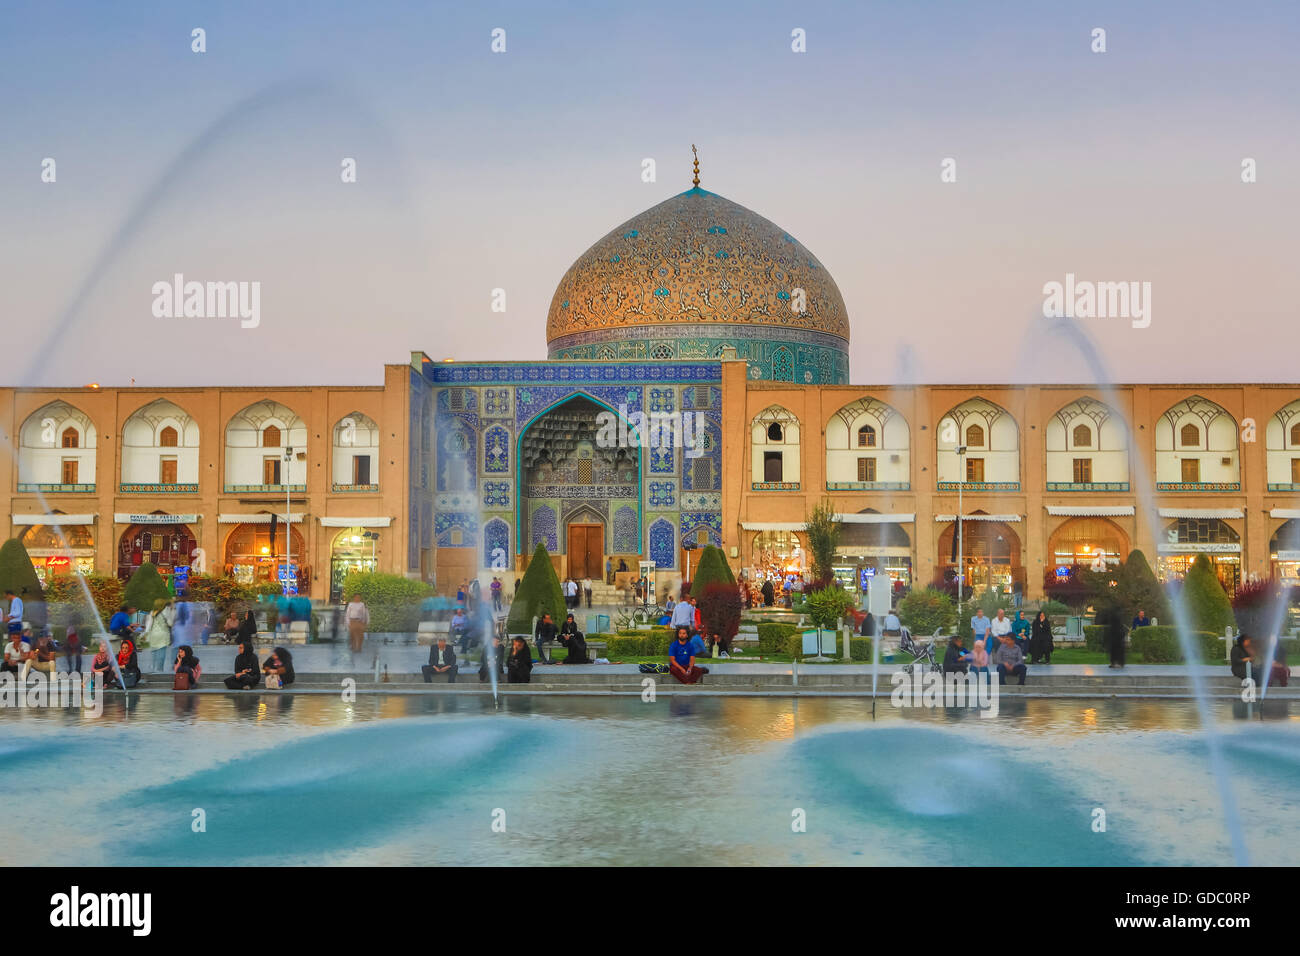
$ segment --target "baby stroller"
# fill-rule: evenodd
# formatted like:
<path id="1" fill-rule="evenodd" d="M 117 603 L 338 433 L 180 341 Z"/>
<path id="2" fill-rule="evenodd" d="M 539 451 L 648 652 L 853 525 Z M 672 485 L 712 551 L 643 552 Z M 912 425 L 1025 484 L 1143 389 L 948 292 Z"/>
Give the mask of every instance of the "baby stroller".
<path id="1" fill-rule="evenodd" d="M 932 670 L 937 670 L 941 667 L 936 654 L 936 646 L 933 640 L 923 644 L 916 642 L 907 628 L 903 628 L 900 633 L 900 639 L 899 650 L 911 656 L 913 660 L 902 667 L 905 673 L 911 674 L 915 665 L 919 663 L 927 663 Z"/>

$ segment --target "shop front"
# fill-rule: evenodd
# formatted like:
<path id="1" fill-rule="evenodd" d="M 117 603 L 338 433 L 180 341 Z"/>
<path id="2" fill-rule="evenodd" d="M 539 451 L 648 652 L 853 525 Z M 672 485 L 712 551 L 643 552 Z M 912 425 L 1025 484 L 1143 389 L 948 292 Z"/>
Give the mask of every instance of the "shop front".
<path id="1" fill-rule="evenodd" d="M 936 566 L 944 583 L 955 582 L 959 571 L 959 550 L 967 587 L 974 594 L 991 589 L 1010 596 L 1017 581 L 1024 582 L 1021 560 L 1021 542 L 1011 523 L 1021 521 L 1020 515 L 1001 515 L 976 512 L 964 515 L 960 540 L 956 515 L 937 515 L 935 520 L 949 523 L 939 538 Z"/>
<path id="2" fill-rule="evenodd" d="M 343 583 L 350 574 L 377 571 L 381 536 L 380 527 L 387 527 L 388 519 L 382 519 L 383 525 L 379 524 L 380 519 L 357 519 L 359 523 L 341 529 L 334 533 L 331 542 L 330 565 L 330 586 L 329 599 L 333 602 L 344 600 Z M 322 519 L 321 524 L 333 533 L 336 526 L 327 525 L 327 519 Z"/>
<path id="3" fill-rule="evenodd" d="M 859 513 L 840 515 L 841 528 L 834 565 L 837 582 L 846 589 L 857 594 L 866 590 L 872 578 L 881 575 L 890 578 L 893 592 L 899 596 L 912 587 L 912 542 L 902 525 L 913 522 L 914 514 L 883 514 L 868 510 Z"/>
<path id="4" fill-rule="evenodd" d="M 1048 551 L 1051 569 L 1083 567 L 1096 571 L 1102 571 L 1119 566 L 1130 551 L 1128 536 L 1116 524 L 1103 516 L 1072 517 L 1063 523 L 1050 535 Z M 1130 515 L 1133 509 L 1126 509 Z"/>
<path id="5" fill-rule="evenodd" d="M 196 532 L 190 527 L 201 517 L 196 514 L 170 514 L 158 512 L 147 514 L 115 514 L 115 522 L 129 525 L 119 538 L 116 573 L 120 580 L 128 580 L 143 563 L 152 563 L 168 581 L 178 567 L 188 568 L 192 565 L 198 545 Z"/>
<path id="6" fill-rule="evenodd" d="M 295 579 L 298 593 L 306 594 L 310 585 L 310 569 L 304 565 L 305 545 L 303 535 L 293 524 L 301 521 L 302 514 L 291 515 L 288 535 L 291 559 L 287 570 L 285 564 L 286 534 L 284 523 L 277 521 L 272 523 L 270 514 L 238 515 L 239 520 L 227 534 L 224 550 L 223 570 L 227 576 L 242 584 L 276 583 L 281 585 L 287 577 Z M 236 516 L 223 515 L 220 520 L 229 525 Z"/>
<path id="7" fill-rule="evenodd" d="M 1241 546 L 1239 533 L 1222 519 L 1206 517 L 1180 517 L 1165 528 L 1165 541 L 1158 545 L 1157 575 L 1161 581 L 1181 580 L 1197 557 L 1203 554 L 1207 556 L 1226 592 L 1232 598 L 1241 582 Z"/>
<path id="8" fill-rule="evenodd" d="M 1270 554 L 1273 576 L 1279 579 L 1284 586 L 1300 587 L 1300 518 L 1293 518 L 1286 521 L 1276 529 L 1270 541 Z"/>
<path id="9" fill-rule="evenodd" d="M 34 516 L 14 515 L 14 524 L 28 524 L 19 537 L 27 551 L 42 587 L 46 586 L 54 576 L 61 574 L 93 574 L 95 563 L 93 515 L 55 515 L 41 516 L 50 520 L 49 524 L 30 524 Z"/>

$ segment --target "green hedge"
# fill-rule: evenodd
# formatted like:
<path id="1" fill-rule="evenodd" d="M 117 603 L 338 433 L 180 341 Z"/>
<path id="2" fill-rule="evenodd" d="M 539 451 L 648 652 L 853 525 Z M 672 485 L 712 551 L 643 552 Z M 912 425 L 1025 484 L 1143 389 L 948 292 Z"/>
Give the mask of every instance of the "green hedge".
<path id="1" fill-rule="evenodd" d="M 1168 663 L 1183 662 L 1183 657 L 1176 627 L 1167 625 L 1153 625 L 1129 631 L 1129 646 L 1133 654 L 1140 655 L 1144 663 Z M 1223 661 L 1224 647 L 1223 637 L 1207 632 L 1193 632 L 1198 643 L 1201 661 L 1205 663 L 1217 663 Z M 1105 627 L 1101 625 L 1084 625 L 1085 646 L 1089 651 L 1105 652 L 1104 636 Z"/>
<path id="2" fill-rule="evenodd" d="M 759 652 L 763 654 L 777 654 L 788 653 L 787 638 L 800 632 L 794 625 L 775 622 L 764 622 L 757 625 Z"/>
<path id="3" fill-rule="evenodd" d="M 872 638 L 855 636 L 850 639 L 850 656 L 852 661 L 864 661 L 868 662 L 872 660 Z"/>
<path id="4" fill-rule="evenodd" d="M 1085 648 L 1090 651 L 1103 652 L 1105 649 L 1104 643 L 1105 639 L 1105 627 L 1101 625 L 1084 625 Z"/>
<path id="5" fill-rule="evenodd" d="M 367 607 L 370 619 L 367 629 L 369 633 L 411 633 L 417 631 L 423 599 L 435 594 L 434 588 L 428 584 L 396 574 L 377 572 L 354 572 L 345 578 L 342 589 L 343 600 L 348 601 L 354 593 L 359 595 Z"/>

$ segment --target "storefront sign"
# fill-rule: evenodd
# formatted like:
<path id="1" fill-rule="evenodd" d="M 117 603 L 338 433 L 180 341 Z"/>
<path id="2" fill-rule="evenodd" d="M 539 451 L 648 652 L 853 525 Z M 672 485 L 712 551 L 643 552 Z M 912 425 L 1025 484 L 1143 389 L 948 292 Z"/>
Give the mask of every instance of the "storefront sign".
<path id="1" fill-rule="evenodd" d="M 1227 543 L 1182 543 L 1160 544 L 1157 549 L 1163 554 L 1186 554 L 1203 553 L 1226 554 L 1230 553 L 1235 554 L 1240 553 L 1241 547 L 1239 543 L 1225 542 Z"/>
<path id="2" fill-rule="evenodd" d="M 1280 550 L 1275 553 L 1274 558 L 1279 561 L 1300 561 L 1300 550 Z"/>
<path id="3" fill-rule="evenodd" d="M 153 525 L 187 524 L 197 522 L 201 516 L 197 514 L 135 514 L 115 513 L 114 518 L 115 522 L 124 524 Z"/>

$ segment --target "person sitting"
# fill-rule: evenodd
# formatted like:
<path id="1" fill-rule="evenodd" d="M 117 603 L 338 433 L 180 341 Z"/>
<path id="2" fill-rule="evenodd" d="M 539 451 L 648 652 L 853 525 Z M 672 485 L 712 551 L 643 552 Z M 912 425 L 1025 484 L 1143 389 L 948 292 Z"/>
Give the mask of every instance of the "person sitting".
<path id="1" fill-rule="evenodd" d="M 262 673 L 267 677 L 276 677 L 281 688 L 291 685 L 296 678 L 291 654 L 285 647 L 276 646 L 262 667 Z"/>
<path id="2" fill-rule="evenodd" d="M 485 648 L 481 658 L 478 673 L 480 682 L 489 682 L 492 676 L 494 670 L 499 682 L 505 675 L 505 660 L 508 650 L 505 646 L 500 634 L 494 634 L 489 648 Z M 492 662 L 489 668 L 489 658 Z"/>
<path id="3" fill-rule="evenodd" d="M 119 670 L 124 688 L 132 688 L 140 682 L 141 675 L 136 648 L 131 638 L 124 638 L 121 643 L 117 657 Z"/>
<path id="4" fill-rule="evenodd" d="M 989 674 L 990 655 L 986 649 L 986 642 L 982 640 L 974 640 L 969 657 L 970 672 Z"/>
<path id="5" fill-rule="evenodd" d="M 882 624 L 882 637 L 901 637 L 901 622 L 892 607 L 886 615 Z"/>
<path id="6" fill-rule="evenodd" d="M 506 661 L 506 669 L 509 683 L 529 683 L 533 662 L 524 637 L 515 635 L 512 639 L 512 646 Z"/>
<path id="7" fill-rule="evenodd" d="M 235 612 L 231 610 L 228 615 L 223 628 L 228 643 L 237 643 L 240 624 L 239 618 Z"/>
<path id="8" fill-rule="evenodd" d="M 702 682 L 705 675 L 709 672 L 707 668 L 696 665 L 696 654 L 692 647 L 690 635 L 687 627 L 683 625 L 676 628 L 675 637 L 669 648 L 669 671 L 680 683 L 687 684 Z"/>
<path id="9" fill-rule="evenodd" d="M 449 625 L 449 638 L 452 644 L 459 647 L 463 654 L 466 650 L 466 643 L 470 632 L 468 619 L 465 609 L 458 607 L 454 613 Z"/>
<path id="10" fill-rule="evenodd" d="M 715 656 L 721 659 L 728 659 L 730 656 L 730 638 L 717 633 L 712 633 L 709 637 L 708 643 L 709 657 Z"/>
<path id="11" fill-rule="evenodd" d="M 449 645 L 447 637 L 439 633 L 435 645 L 430 648 L 429 663 L 421 667 L 425 683 L 431 683 L 434 675 L 447 675 L 449 683 L 455 683 L 458 675 L 458 668 L 455 650 Z"/>
<path id="12" fill-rule="evenodd" d="M 100 640 L 98 644 L 98 650 L 91 663 L 91 674 L 95 681 L 102 687 L 109 686 L 110 679 L 116 684 L 113 661 L 109 651 L 108 641 Z"/>
<path id="13" fill-rule="evenodd" d="M 1024 685 L 1027 673 L 1027 668 L 1024 662 L 1023 653 L 1009 632 L 999 637 L 1000 646 L 996 648 L 991 658 L 998 671 L 1000 684 L 1005 684 L 1008 676 L 1018 676 L 1020 685 Z"/>
<path id="14" fill-rule="evenodd" d="M 587 649 L 584 636 L 578 629 L 573 614 L 568 614 L 559 632 L 558 639 L 567 652 L 565 664 L 590 664 L 587 654 Z"/>
<path id="15" fill-rule="evenodd" d="M 968 672 L 970 655 L 964 648 L 964 637 L 959 633 L 954 635 L 948 643 L 942 664 L 942 672 L 945 676 L 950 673 L 966 674 Z"/>
<path id="16" fill-rule="evenodd" d="M 30 658 L 31 654 L 29 646 L 25 645 L 20 632 L 14 632 L 9 635 L 10 641 L 5 645 L 3 663 L 0 667 L 0 671 L 12 673 L 18 675 L 26 670 L 25 665 Z"/>
<path id="17" fill-rule="evenodd" d="M 876 627 L 875 617 L 869 611 L 865 613 L 861 622 L 859 632 L 861 636 L 870 637 L 875 637 Z"/>
<path id="18" fill-rule="evenodd" d="M 549 613 L 544 613 L 536 625 L 535 634 L 535 639 L 538 652 L 538 664 L 552 664 L 546 645 L 555 640 L 557 632 L 556 627 Z"/>
<path id="19" fill-rule="evenodd" d="M 698 657 L 707 657 L 711 656 L 710 650 L 703 637 L 698 631 L 690 632 L 689 646 L 692 654 Z"/>
<path id="20" fill-rule="evenodd" d="M 1021 648 L 1022 655 L 1026 657 L 1030 656 L 1031 636 L 1031 623 L 1024 619 L 1023 611 L 1017 611 L 1016 616 L 1012 623 L 1012 634 L 1016 644 Z"/>
<path id="21" fill-rule="evenodd" d="M 1030 653 L 1030 664 L 1039 663 L 1050 664 L 1050 658 L 1054 648 L 1054 643 L 1051 622 L 1045 611 L 1040 610 L 1031 625 Z"/>
<path id="22" fill-rule="evenodd" d="M 201 667 L 198 658 L 194 655 L 192 647 L 188 645 L 180 645 L 177 649 L 177 658 L 173 669 L 175 677 L 173 689 L 190 689 L 196 686 L 201 675 Z"/>
<path id="23" fill-rule="evenodd" d="M 1257 685 L 1265 684 L 1264 671 L 1268 663 L 1260 645 L 1252 636 L 1242 633 L 1234 643 L 1230 653 L 1230 669 L 1233 676 L 1244 680 L 1248 675 L 1246 663 L 1250 664 L 1249 675 Z M 1268 670 L 1267 684 L 1277 686 L 1287 686 L 1289 679 L 1289 668 L 1286 664 L 1284 655 L 1280 648 L 1276 648 L 1274 660 Z"/>
<path id="24" fill-rule="evenodd" d="M 231 690 L 248 689 L 255 687 L 260 683 L 259 672 L 260 668 L 258 658 L 251 641 L 240 640 L 234 664 L 232 676 L 225 678 L 224 682 L 226 687 Z"/>

